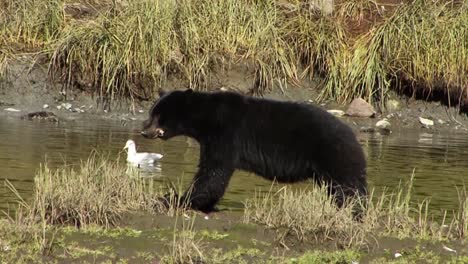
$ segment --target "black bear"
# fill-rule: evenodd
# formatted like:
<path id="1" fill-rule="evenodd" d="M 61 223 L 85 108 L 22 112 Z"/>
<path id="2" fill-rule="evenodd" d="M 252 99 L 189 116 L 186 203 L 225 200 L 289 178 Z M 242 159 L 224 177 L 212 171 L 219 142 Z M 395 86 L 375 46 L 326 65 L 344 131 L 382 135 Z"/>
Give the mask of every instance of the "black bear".
<path id="1" fill-rule="evenodd" d="M 199 170 L 194 177 L 192 189 L 183 195 L 191 208 L 205 212 L 211 212 L 224 194 L 233 173 L 236 169 L 248 171 L 268 179 L 289 183 L 313 179 L 319 184 L 326 183 L 330 188 L 330 193 L 334 195 L 337 205 L 342 206 L 345 200 L 356 195 L 366 196 L 367 192 L 365 155 L 352 130 L 345 124 L 332 115 L 318 107 L 302 103 L 286 102 L 249 97 L 229 92 L 217 92 L 213 93 L 195 92 L 190 89 L 185 91 L 160 92 L 160 97 L 149 110 L 149 119 L 144 122 L 144 128 L 141 133 L 145 137 L 167 139 L 181 135 L 193 138 L 199 142 L 200 148 Z"/>

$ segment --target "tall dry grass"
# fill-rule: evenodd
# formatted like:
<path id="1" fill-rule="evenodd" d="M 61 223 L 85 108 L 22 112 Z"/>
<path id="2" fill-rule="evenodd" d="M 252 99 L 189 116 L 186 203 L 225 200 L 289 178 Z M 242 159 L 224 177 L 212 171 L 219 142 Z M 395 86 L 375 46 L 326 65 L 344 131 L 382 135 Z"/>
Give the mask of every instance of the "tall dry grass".
<path id="1" fill-rule="evenodd" d="M 369 32 L 358 38 L 349 49 L 349 53 L 342 57 L 335 71 L 330 72 L 326 86 L 322 93 L 322 97 L 326 98 L 330 97 L 342 100 L 347 100 L 356 96 L 367 98 L 371 101 L 379 101 L 383 105 L 390 89 L 412 90 L 416 94 L 424 94 L 429 99 L 436 91 L 436 99 L 451 100 L 453 106 L 468 99 L 468 41 L 467 32 L 464 25 L 468 24 L 468 5 L 462 1 L 438 1 L 416 0 L 411 2 L 404 2 L 398 6 L 392 14 L 386 19 L 372 27 Z M 338 87 L 344 88 L 343 92 L 339 92 Z M 440 98 L 442 94 L 446 98 Z"/>
<path id="2" fill-rule="evenodd" d="M 24 48 L 28 49 L 42 47 L 56 38 L 64 25 L 65 21 L 63 10 L 63 0 L 52 0 L 48 1 L 42 0 L 29 0 L 19 1 L 3 0 L 0 5 L 2 8 L 0 16 L 1 21 L 0 28 L 0 38 L 4 40 L 7 45 L 21 45 L 20 49 Z"/>
<path id="3" fill-rule="evenodd" d="M 1 37 L 9 46 L 39 47 L 51 57 L 50 74 L 64 83 L 65 88 L 79 88 L 110 99 L 126 97 L 151 99 L 157 88 L 165 85 L 169 77 L 180 78 L 192 88 L 208 89 L 214 75 L 240 64 L 252 72 L 251 92 L 260 94 L 278 84 L 283 88 L 300 83 L 303 78 L 321 78 L 322 82 L 320 99 L 332 99 L 344 102 L 357 97 L 363 97 L 384 107 L 390 89 L 414 91 L 427 96 L 433 95 L 445 97 L 454 105 L 468 99 L 468 47 L 465 26 L 468 21 L 468 3 L 459 0 L 439 1 L 425 0 L 403 1 L 397 5 L 386 8 L 374 0 L 340 1 L 332 14 L 326 15 L 313 9 L 308 1 L 290 1 L 286 4 L 275 0 L 259 1 L 228 1 L 149 0 L 110 2 L 102 9 L 102 1 L 86 2 L 98 14 L 88 19 L 74 19 L 64 14 L 64 2 L 39 0 L 18 1 L 4 0 L 2 16 Z"/>

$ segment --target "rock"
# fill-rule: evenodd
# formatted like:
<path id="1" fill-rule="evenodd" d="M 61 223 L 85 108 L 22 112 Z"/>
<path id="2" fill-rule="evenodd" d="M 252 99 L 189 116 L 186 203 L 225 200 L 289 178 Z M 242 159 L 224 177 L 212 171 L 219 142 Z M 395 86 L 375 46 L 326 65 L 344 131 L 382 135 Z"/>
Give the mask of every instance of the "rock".
<path id="1" fill-rule="evenodd" d="M 71 110 L 72 106 L 72 104 L 68 103 L 62 103 L 61 106 L 67 110 Z"/>
<path id="2" fill-rule="evenodd" d="M 385 118 L 383 119 L 378 121 L 375 126 L 378 128 L 383 129 L 389 129 L 391 125 L 389 121 Z"/>
<path id="3" fill-rule="evenodd" d="M 43 107 L 43 109 L 48 109 L 49 107 L 49 105 L 48 104 L 44 104 Z"/>
<path id="4" fill-rule="evenodd" d="M 0 106 L 14 106 L 14 104 L 10 103 L 5 103 L 7 102 L 0 101 Z"/>
<path id="5" fill-rule="evenodd" d="M 375 128 L 371 127 L 360 127 L 359 131 L 365 133 L 373 133 L 375 132 Z"/>
<path id="6" fill-rule="evenodd" d="M 75 19 L 82 19 L 89 16 L 93 16 L 96 14 L 96 10 L 93 9 L 85 5 L 78 3 L 66 3 L 68 4 L 64 4 L 63 10 L 64 10 L 65 15 L 71 16 Z"/>
<path id="7" fill-rule="evenodd" d="M 395 259 L 396 258 L 402 257 L 402 254 L 398 252 L 397 251 L 394 255 Z"/>
<path id="8" fill-rule="evenodd" d="M 445 121 L 441 120 L 443 119 L 439 119 L 437 120 L 438 124 L 442 124 L 441 125 L 445 124 Z"/>
<path id="9" fill-rule="evenodd" d="M 44 120 L 54 122 L 58 122 L 58 118 L 57 117 L 53 112 L 39 111 L 37 112 L 32 112 L 25 115 L 21 116 L 21 119 L 36 120 Z"/>
<path id="10" fill-rule="evenodd" d="M 355 98 L 351 103 L 348 108 L 346 112 L 346 115 L 356 117 L 374 117 L 376 112 L 375 111 L 373 107 L 364 100 L 361 98 Z"/>
<path id="11" fill-rule="evenodd" d="M 4 111 L 13 112 L 19 112 L 22 111 L 14 108 L 13 108 L 5 108 Z"/>
<path id="12" fill-rule="evenodd" d="M 142 110 L 138 110 L 139 113 L 144 113 L 146 111 Z"/>
<path id="13" fill-rule="evenodd" d="M 345 112 L 341 110 L 337 110 L 331 109 L 333 110 L 327 110 L 327 112 L 335 116 L 340 117 L 344 115 L 345 113 Z"/>
<path id="14" fill-rule="evenodd" d="M 428 128 L 434 125 L 434 121 L 432 120 L 421 117 L 419 117 L 419 122 L 427 128 Z"/>
<path id="15" fill-rule="evenodd" d="M 334 9 L 334 0 L 311 0 L 313 1 L 308 1 L 310 10 L 319 10 L 325 14 L 326 15 L 333 13 Z"/>

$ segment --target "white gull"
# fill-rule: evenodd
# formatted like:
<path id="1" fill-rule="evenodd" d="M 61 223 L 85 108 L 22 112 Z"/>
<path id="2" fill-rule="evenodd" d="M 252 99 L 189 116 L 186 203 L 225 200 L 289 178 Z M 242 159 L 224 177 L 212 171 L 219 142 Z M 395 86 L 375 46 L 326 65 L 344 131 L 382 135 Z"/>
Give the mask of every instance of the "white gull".
<path id="1" fill-rule="evenodd" d="M 136 145 L 134 141 L 132 140 L 128 140 L 125 145 L 124 149 L 127 149 L 127 162 L 131 163 L 134 165 L 138 166 L 143 165 L 141 166 L 149 165 L 151 166 L 155 161 L 160 160 L 163 156 L 162 154 L 156 153 L 150 153 L 144 152 L 138 153 L 136 150 Z"/>

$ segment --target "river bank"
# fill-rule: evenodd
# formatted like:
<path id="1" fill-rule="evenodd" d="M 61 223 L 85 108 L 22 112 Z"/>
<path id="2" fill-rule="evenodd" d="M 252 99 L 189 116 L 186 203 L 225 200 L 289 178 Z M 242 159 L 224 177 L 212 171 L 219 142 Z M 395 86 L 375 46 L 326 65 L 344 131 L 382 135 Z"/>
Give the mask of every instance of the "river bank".
<path id="1" fill-rule="evenodd" d="M 153 100 L 137 100 L 125 99 L 110 101 L 108 99 L 79 90 L 69 90 L 64 93 L 63 84 L 51 81 L 48 77 L 48 65 L 35 60 L 29 56 L 24 56 L 11 64 L 5 79 L 0 81 L 0 116 L 8 118 L 20 118 L 30 113 L 45 111 L 53 113 L 59 121 L 81 120 L 86 119 L 97 120 L 101 119 L 137 123 L 141 122 L 146 119 Z M 439 102 L 429 102 L 400 95 L 392 94 L 387 108 L 380 112 L 377 108 L 375 117 L 357 117 L 341 116 L 342 120 L 350 125 L 357 132 L 373 131 L 380 132 L 375 123 L 385 118 L 392 124 L 389 129 L 396 132 L 406 129 L 417 129 L 431 133 L 466 133 L 468 126 L 468 117 L 463 114 L 459 114 L 457 110 L 443 105 Z M 345 113 L 350 104 L 341 104 L 333 100 L 325 100 L 317 101 L 320 91 L 317 86 L 317 81 L 304 81 L 301 86 L 292 86 L 287 89 L 283 89 L 279 86 L 274 86 L 272 90 L 264 93 L 262 97 L 280 100 L 288 100 L 321 105 L 325 110 L 341 110 Z M 252 72 L 240 69 L 234 69 L 229 72 L 225 71 L 217 77 L 210 87 L 212 91 L 229 90 L 247 94 Z M 179 79 L 169 80 L 166 89 L 186 89 L 186 83 Z M 434 125 L 429 127 L 421 123 L 420 117 L 434 121 Z"/>

